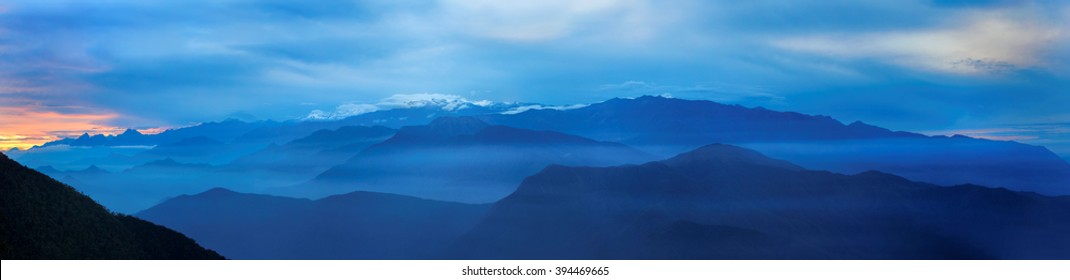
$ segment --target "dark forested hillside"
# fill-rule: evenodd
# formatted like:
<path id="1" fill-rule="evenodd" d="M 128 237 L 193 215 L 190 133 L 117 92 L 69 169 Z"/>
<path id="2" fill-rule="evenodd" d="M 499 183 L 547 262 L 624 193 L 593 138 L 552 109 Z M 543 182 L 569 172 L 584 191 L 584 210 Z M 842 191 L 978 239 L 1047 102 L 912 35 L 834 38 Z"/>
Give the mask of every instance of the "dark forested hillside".
<path id="1" fill-rule="evenodd" d="M 219 254 L 201 247 L 191 239 L 177 232 L 131 216 L 115 214 L 74 189 L 38 172 L 21 165 L 0 153 L 0 258 L 5 259 L 223 259 Z"/>

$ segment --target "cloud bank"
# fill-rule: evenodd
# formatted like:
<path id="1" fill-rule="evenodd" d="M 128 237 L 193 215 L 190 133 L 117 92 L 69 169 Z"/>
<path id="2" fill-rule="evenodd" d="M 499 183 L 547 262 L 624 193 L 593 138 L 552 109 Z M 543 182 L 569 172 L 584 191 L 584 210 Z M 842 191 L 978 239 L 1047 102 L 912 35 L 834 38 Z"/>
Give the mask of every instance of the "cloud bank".
<path id="1" fill-rule="evenodd" d="M 320 110 L 313 110 L 303 119 L 310 120 L 334 120 L 382 110 L 401 108 L 428 107 L 435 107 L 450 111 L 460 110 L 473 107 L 486 107 L 499 104 L 488 100 L 480 100 L 472 101 L 457 95 L 453 95 L 436 93 L 418 93 L 416 94 L 396 94 L 389 97 L 385 98 L 374 104 L 362 103 L 345 103 L 338 106 L 331 112 L 327 112 Z"/>

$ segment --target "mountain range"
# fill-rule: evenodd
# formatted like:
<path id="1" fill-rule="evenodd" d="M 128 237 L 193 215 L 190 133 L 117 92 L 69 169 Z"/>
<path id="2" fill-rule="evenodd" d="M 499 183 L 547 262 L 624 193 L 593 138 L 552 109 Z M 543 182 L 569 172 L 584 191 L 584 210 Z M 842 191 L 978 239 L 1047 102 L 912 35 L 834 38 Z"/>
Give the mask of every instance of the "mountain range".
<path id="1" fill-rule="evenodd" d="M 662 161 L 613 167 L 572 167 L 553 165 L 524 180 L 516 192 L 494 204 L 484 219 L 448 249 L 447 257 L 469 259 L 1064 259 L 1070 258 L 1070 197 L 1053 197 L 973 185 L 945 187 L 910 181 L 899 176 L 873 171 L 850 175 L 808 170 L 785 161 L 772 159 L 751 150 L 716 143 Z"/>
<path id="2" fill-rule="evenodd" d="M 393 129 L 413 125 L 426 125 L 436 118 L 446 116 L 465 116 L 515 111 L 517 107 L 527 105 L 523 103 L 492 103 L 488 104 L 453 101 L 449 102 L 415 102 L 400 108 L 372 112 L 338 119 L 328 118 L 313 118 L 285 121 L 228 119 L 218 122 L 206 122 L 186 127 L 172 128 L 157 134 L 143 134 L 131 128 L 118 135 L 85 135 L 53 141 L 26 150 L 16 149 L 7 152 L 9 156 L 28 166 L 51 166 L 62 170 L 83 169 L 90 165 L 105 166 L 114 172 L 152 161 L 164 159 L 168 156 L 146 151 L 155 147 L 187 141 L 191 138 L 207 138 L 223 144 L 214 148 L 243 154 L 220 154 L 176 153 L 190 157 L 183 162 L 223 164 L 235 160 L 239 157 L 273 145 L 281 145 L 323 130 L 335 130 L 349 126 L 389 127 Z M 193 142 L 206 142 L 202 139 Z"/>
<path id="3" fill-rule="evenodd" d="M 385 140 L 394 135 L 396 130 L 380 126 L 371 127 L 361 126 L 344 126 L 334 130 L 326 129 L 318 130 L 304 137 L 279 145 L 273 144 L 266 148 L 241 157 L 230 163 L 226 168 L 253 171 L 265 171 L 279 173 L 293 173 L 306 179 L 310 176 L 318 174 L 333 166 L 344 162 L 367 147 Z"/>
<path id="4" fill-rule="evenodd" d="M 489 123 L 536 130 L 549 130 L 572 134 L 597 140 L 618 142 L 661 156 L 668 156 L 711 143 L 726 143 L 746 147 L 811 168 L 847 173 L 854 173 L 870 170 L 879 170 L 915 180 L 943 185 L 976 184 L 1058 195 L 1070 194 L 1070 164 L 1045 148 L 1015 142 L 978 139 L 964 136 L 945 137 L 893 131 L 857 122 L 846 125 L 830 117 L 721 104 L 715 102 L 646 96 L 634 99 L 615 99 L 572 110 L 529 110 L 521 113 L 482 115 L 478 117 Z"/>
<path id="5" fill-rule="evenodd" d="M 313 196 L 359 190 L 393 193 L 433 199 L 471 203 L 491 203 L 511 193 L 523 178 L 550 164 L 590 165 L 600 166 L 642 162 L 651 159 L 650 155 L 621 144 L 598 141 L 551 131 L 537 131 L 490 125 L 471 117 L 441 117 L 428 125 L 403 127 L 393 137 L 369 147 L 342 164 L 335 166 L 320 174 L 308 184 L 301 185 L 292 193 L 299 196 Z"/>
<path id="6" fill-rule="evenodd" d="M 367 146 L 381 141 L 394 134 L 394 130 L 383 127 L 365 127 L 347 126 L 334 130 L 321 130 L 282 145 L 270 145 L 261 150 L 240 157 L 226 164 L 214 165 L 196 162 L 196 158 L 217 151 L 226 151 L 228 146 L 208 138 L 197 136 L 177 143 L 161 145 L 133 156 L 147 161 L 134 166 L 116 171 L 105 170 L 95 165 L 82 169 L 61 171 L 49 166 L 38 167 L 39 171 L 74 186 L 114 210 L 126 213 L 135 213 L 174 196 L 200 192 L 216 187 L 225 186 L 246 191 L 264 192 L 280 186 L 287 186 L 304 182 L 327 169 L 344 161 Z M 147 152 L 160 157 L 140 157 Z"/>
<path id="7" fill-rule="evenodd" d="M 938 186 L 876 171 L 849 175 L 809 169 L 744 148 L 715 143 L 659 161 L 603 167 L 551 165 L 524 179 L 513 193 L 492 204 L 467 204 L 361 191 L 314 200 L 241 193 L 218 188 L 194 195 L 176 197 L 137 214 L 137 216 L 178 230 L 231 257 L 247 259 L 715 259 L 1070 259 L 1070 220 L 1070 196 L 1049 196 L 974 185 Z"/>
<path id="8" fill-rule="evenodd" d="M 813 169 L 849 174 L 877 170 L 913 180 L 947 186 L 973 184 L 1051 195 L 1070 194 L 1070 164 L 1042 147 L 1007 141 L 995 141 L 959 136 L 930 136 L 888 130 L 859 122 L 845 124 L 828 117 L 700 101 L 647 96 L 633 99 L 617 99 L 570 109 L 542 109 L 538 106 L 487 106 L 439 104 L 384 110 L 338 119 L 274 122 L 228 120 L 144 135 L 132 130 L 117 136 L 89 136 L 67 139 L 12 153 L 13 158 L 74 186 L 117 212 L 134 213 L 178 195 L 199 193 L 218 186 L 242 192 L 313 198 L 364 190 L 470 203 L 491 203 L 511 193 L 523 179 L 550 164 L 604 166 L 644 162 L 673 155 L 711 143 L 726 143 L 748 148 Z M 92 166 L 109 172 L 101 173 L 78 172 Z"/>
<path id="9" fill-rule="evenodd" d="M 340 118 L 310 118 L 286 121 L 260 120 L 244 120 L 232 118 L 219 122 L 208 122 L 186 127 L 165 130 L 161 133 L 145 135 L 134 129 L 128 129 L 117 135 L 94 135 L 84 134 L 75 138 L 67 138 L 46 143 L 40 147 L 63 145 L 85 147 L 114 146 L 150 146 L 176 142 L 195 137 L 208 137 L 226 143 L 285 143 L 320 130 L 331 130 L 346 126 L 383 126 L 393 128 L 412 125 L 423 125 L 438 117 L 483 115 L 514 111 L 518 108 L 531 105 L 527 103 L 483 103 L 454 100 L 432 100 L 421 102 L 410 102 L 399 108 L 377 111 Z"/>

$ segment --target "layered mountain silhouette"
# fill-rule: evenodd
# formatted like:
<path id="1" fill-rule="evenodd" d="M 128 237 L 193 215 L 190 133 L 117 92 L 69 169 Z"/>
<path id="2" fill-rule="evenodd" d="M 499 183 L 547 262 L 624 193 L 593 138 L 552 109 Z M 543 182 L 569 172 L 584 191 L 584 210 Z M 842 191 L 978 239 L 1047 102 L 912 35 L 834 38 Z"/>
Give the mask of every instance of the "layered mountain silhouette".
<path id="1" fill-rule="evenodd" d="M 112 213 L 85 195 L 43 174 L 23 166 L 0 153 L 0 258 L 5 259 L 223 259 L 219 254 L 201 247 L 188 237 L 167 228 L 130 216 Z"/>
<path id="2" fill-rule="evenodd" d="M 484 115 L 478 118 L 489 123 L 527 129 L 559 131 L 602 141 L 618 142 L 663 156 L 668 156 L 710 143 L 728 143 L 747 147 L 812 168 L 846 173 L 879 170 L 921 181 L 944 185 L 953 185 L 970 183 L 1052 194 L 1070 194 L 1070 164 L 1044 148 L 1015 142 L 983 140 L 961 136 L 949 137 L 937 136 L 931 137 L 913 133 L 892 131 L 858 122 L 846 125 L 826 116 L 815 116 L 722 104 L 714 102 L 646 96 L 634 99 L 615 99 L 572 110 L 529 110 L 521 113 Z"/>
<path id="3" fill-rule="evenodd" d="M 669 156 L 710 143 L 727 143 L 746 147 L 811 168 L 846 173 L 879 170 L 915 180 L 944 185 L 953 185 L 970 183 L 1057 195 L 1070 193 L 1070 163 L 1041 147 L 1006 141 L 992 141 L 961 136 L 945 137 L 893 131 L 859 122 L 845 124 L 826 116 L 817 116 L 701 101 L 646 96 L 633 99 L 614 99 L 571 110 L 533 109 L 514 114 L 500 114 L 525 104 L 500 104 L 493 106 L 434 104 L 380 111 L 337 119 L 280 122 L 270 121 L 246 122 L 234 119 L 169 130 L 159 134 L 143 135 L 132 129 L 116 136 L 88 135 L 56 141 L 25 151 L 15 151 L 12 157 L 29 166 L 49 165 L 63 170 L 81 169 L 94 164 L 112 170 L 124 169 L 150 161 L 171 158 L 185 162 L 221 165 L 274 144 L 281 145 L 321 130 L 335 130 L 347 126 L 383 126 L 391 128 L 425 125 L 441 116 L 475 116 L 488 124 L 540 131 L 555 131 L 596 140 L 621 143 L 658 156 Z M 133 151 L 135 147 L 165 146 L 202 137 L 212 139 L 223 144 L 218 151 L 199 153 L 197 148 L 177 149 L 165 153 Z M 80 149 L 61 149 L 66 144 Z"/>
<path id="4" fill-rule="evenodd" d="M 906 137 L 921 136 L 912 133 L 894 132 L 860 123 L 845 125 L 827 116 L 814 116 L 791 112 L 779 112 L 760 108 L 748 108 L 737 105 L 727 105 L 709 101 L 686 100 L 653 96 L 645 96 L 633 99 L 616 98 L 572 110 L 530 110 L 516 114 L 484 115 L 479 118 L 490 123 L 532 129 L 551 130 L 580 135 L 596 139 L 621 142 L 639 147 L 660 147 L 665 152 L 673 154 L 687 150 L 682 147 L 692 146 L 697 147 L 714 142 L 761 142 L 880 138 L 892 136 Z"/>
<path id="5" fill-rule="evenodd" d="M 184 162 L 205 163 L 220 164 L 228 162 L 241 155 L 250 152 L 257 147 L 247 147 L 240 145 L 235 145 L 227 144 L 206 136 L 197 136 L 195 137 L 187 138 L 174 142 L 161 144 L 156 146 L 151 149 L 136 155 L 148 159 L 168 159 L 179 160 Z"/>
<path id="6" fill-rule="evenodd" d="M 484 219 L 450 248 L 446 257 L 472 259 L 992 259 L 1070 259 L 1070 196 L 1054 197 L 972 185 L 946 187 L 910 181 L 901 177 L 874 171 L 851 175 L 809 170 L 736 146 L 712 144 L 659 162 L 611 167 L 568 167 L 555 164 L 526 179 L 515 192 L 495 204 Z"/>
<path id="7" fill-rule="evenodd" d="M 84 135 L 9 153 L 11 157 L 39 173 L 3 157 L 3 238 L 0 243 L 4 258 L 219 258 L 178 233 L 129 216 L 113 214 L 106 209 L 137 215 L 176 229 L 231 257 L 258 259 L 466 258 L 513 259 L 1060 259 L 1070 258 L 1070 197 L 1070 166 L 1069 162 L 1042 147 L 961 136 L 931 136 L 885 129 L 860 122 L 846 124 L 829 117 L 697 101 L 648 96 L 632 99 L 617 99 L 561 111 L 520 103 L 477 104 L 461 100 L 439 100 L 342 118 L 328 114 L 284 122 L 228 119 L 146 135 L 131 129 L 117 135 Z"/>
<path id="8" fill-rule="evenodd" d="M 192 126 L 168 130 L 158 134 L 146 135 L 130 128 L 120 135 L 92 135 L 84 134 L 76 138 L 68 138 L 46 143 L 41 146 L 45 147 L 59 145 L 80 146 L 131 146 L 146 145 L 150 146 L 178 142 L 189 138 L 206 137 L 223 142 L 228 142 L 249 132 L 262 127 L 279 125 L 278 123 L 269 121 L 246 122 L 235 119 L 228 119 L 221 122 L 210 122 Z"/>
<path id="9" fill-rule="evenodd" d="M 590 167 L 551 165 L 525 179 L 512 194 L 492 205 L 445 202 L 391 194 L 359 191 L 315 200 L 242 193 L 217 188 L 196 195 L 180 196 L 136 214 L 140 217 L 178 230 L 231 258 L 246 259 L 762 259 L 1070 259 L 1070 220 L 1070 196 L 1055 197 L 973 185 L 944 187 L 874 171 L 850 175 L 811 170 L 740 147 L 715 143 L 665 160 L 633 165 Z M 472 135 L 467 132 L 485 130 L 469 120 L 443 119 L 450 125 L 418 128 L 413 133 Z"/>
<path id="10" fill-rule="evenodd" d="M 503 112 L 527 104 L 521 103 L 503 103 L 477 104 L 469 102 L 417 102 L 406 107 L 379 111 L 337 119 L 318 119 L 279 121 L 266 120 L 246 121 L 231 118 L 220 122 L 208 122 L 186 127 L 170 129 L 158 134 L 143 134 L 131 128 L 118 135 L 93 135 L 85 134 L 79 137 L 57 140 L 26 150 L 17 149 L 9 151 L 9 156 L 28 166 L 40 166 L 49 165 L 63 170 L 80 169 L 93 164 L 115 170 L 124 169 L 151 161 L 170 158 L 192 163 L 206 163 L 221 165 L 274 144 L 281 145 L 305 137 L 322 130 L 332 131 L 349 126 L 380 126 L 395 129 L 405 126 L 425 125 L 436 118 L 446 116 L 468 116 Z M 156 151 L 142 153 L 148 149 L 189 141 L 205 143 L 204 137 L 223 144 L 214 148 L 203 144 L 201 149 L 208 152 L 196 152 L 197 147 L 189 147 L 162 152 Z"/>
<path id="11" fill-rule="evenodd" d="M 642 162 L 652 159 L 649 155 L 621 144 L 596 141 L 576 136 L 550 131 L 537 131 L 490 125 L 471 117 L 442 117 L 428 125 L 403 127 L 390 139 L 369 147 L 344 163 L 322 173 L 309 183 L 298 186 L 291 194 L 302 196 L 315 196 L 360 190 L 401 194 L 433 199 L 474 203 L 487 203 L 495 201 L 511 193 L 523 178 L 551 164 L 603 166 Z"/>
<path id="12" fill-rule="evenodd" d="M 114 211 L 129 214 L 152 206 L 168 198 L 187 193 L 198 193 L 221 184 L 226 185 L 247 186 L 260 177 L 243 177 L 239 174 L 222 172 L 216 165 L 184 163 L 169 158 L 144 163 L 128 169 L 113 172 L 92 168 L 64 172 L 46 168 L 43 172 L 54 178 L 73 187 Z"/>
<path id="13" fill-rule="evenodd" d="M 105 171 L 93 164 L 89 169 L 61 171 L 51 167 L 40 169 L 45 173 L 75 187 L 112 209 L 124 213 L 135 213 L 175 196 L 202 192 L 214 187 L 225 186 L 244 191 L 264 192 L 273 188 L 304 182 L 327 169 L 342 162 L 369 145 L 380 142 L 393 134 L 394 130 L 383 127 L 360 127 L 348 126 L 333 130 L 322 130 L 282 145 L 272 145 L 261 150 L 241 157 L 227 164 L 217 165 L 198 163 L 200 159 L 233 152 L 230 146 L 206 137 L 189 138 L 179 142 L 160 145 L 134 156 L 147 162 L 113 172 Z"/>
<path id="14" fill-rule="evenodd" d="M 312 200 L 243 193 L 217 188 L 195 195 L 179 196 L 137 214 L 141 218 L 173 228 L 187 234 L 202 244 L 235 259 L 425 259 L 439 256 L 443 249 L 476 223 L 489 206 L 427 200 L 399 195 L 365 192 L 356 192 Z"/>
<path id="15" fill-rule="evenodd" d="M 395 130 L 380 126 L 373 127 L 359 126 L 346 126 L 333 130 L 324 129 L 314 132 L 307 136 L 281 145 L 272 145 L 264 149 L 242 157 L 229 164 L 228 168 L 277 172 L 291 172 L 303 175 L 310 173 L 314 175 L 324 171 L 330 167 L 344 162 L 351 157 L 369 146 L 383 141 L 394 135 Z"/>
<path id="16" fill-rule="evenodd" d="M 381 126 L 393 128 L 399 128 L 403 126 L 424 125 L 436 118 L 450 116 L 469 116 L 500 113 L 529 104 L 525 103 L 496 103 L 479 105 L 471 102 L 426 102 L 421 104 L 410 104 L 411 106 L 367 113 L 339 119 L 312 119 L 304 121 L 274 121 L 268 120 L 248 121 L 232 118 L 219 122 L 208 122 L 186 127 L 170 129 L 158 134 L 143 134 L 133 129 L 129 129 L 118 135 L 86 134 L 73 138 L 67 138 L 46 143 L 40 146 L 45 147 L 63 145 L 84 147 L 157 145 L 181 141 L 188 138 L 207 137 L 226 143 L 285 143 L 320 130 L 333 130 L 347 126 Z"/>

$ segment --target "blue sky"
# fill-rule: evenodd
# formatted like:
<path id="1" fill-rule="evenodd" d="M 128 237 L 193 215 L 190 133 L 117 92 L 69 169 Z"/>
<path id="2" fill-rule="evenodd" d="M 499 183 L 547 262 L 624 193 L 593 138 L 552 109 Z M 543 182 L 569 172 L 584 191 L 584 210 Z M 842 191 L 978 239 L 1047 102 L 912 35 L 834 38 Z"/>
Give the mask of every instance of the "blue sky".
<path id="1" fill-rule="evenodd" d="M 859 120 L 889 128 L 939 134 L 958 133 L 1045 145 L 1065 156 L 1070 154 L 1070 12 L 1067 1 L 509 1 L 131 1 L 15 1 L 0 1 L 0 114 L 8 124 L 0 124 L 0 142 L 41 140 L 88 131 L 175 126 L 222 119 L 239 113 L 274 119 L 302 118 L 314 110 L 330 111 L 342 106 L 381 103 L 393 97 L 438 94 L 474 100 L 538 102 L 559 105 L 596 102 L 615 97 L 661 94 L 832 116 L 846 122 Z"/>

